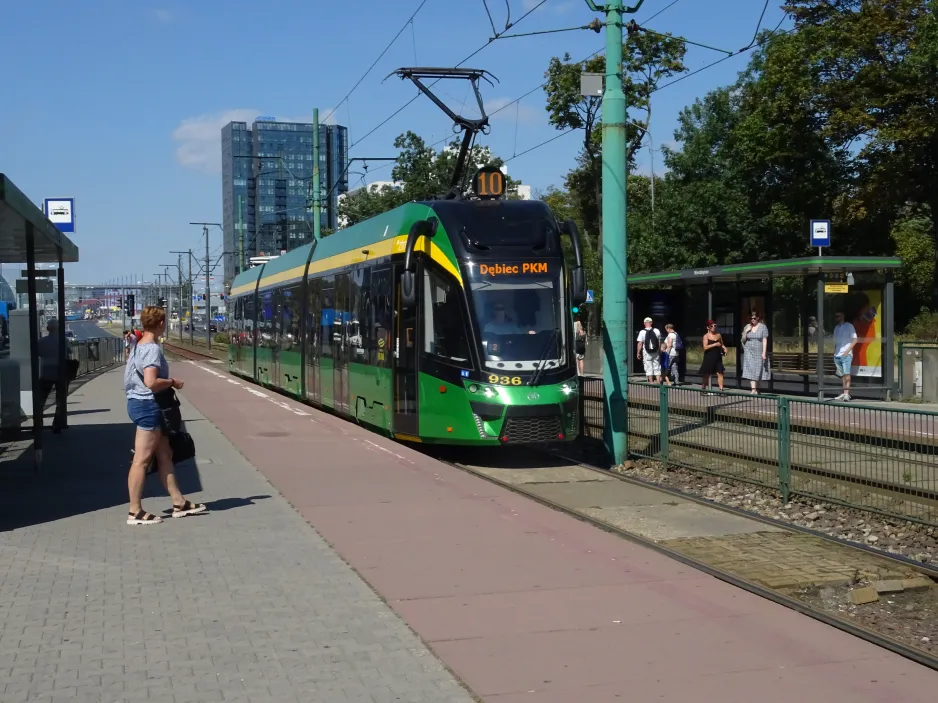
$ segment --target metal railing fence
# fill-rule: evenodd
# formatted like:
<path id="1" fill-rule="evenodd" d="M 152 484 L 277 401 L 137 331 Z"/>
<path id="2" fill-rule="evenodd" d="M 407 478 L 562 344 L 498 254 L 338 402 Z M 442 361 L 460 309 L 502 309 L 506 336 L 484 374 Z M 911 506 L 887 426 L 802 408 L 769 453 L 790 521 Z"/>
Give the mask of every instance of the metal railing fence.
<path id="1" fill-rule="evenodd" d="M 109 335 L 98 338 L 78 340 L 69 340 L 72 358 L 79 360 L 78 377 L 107 367 L 124 363 L 124 354 L 123 339 Z"/>
<path id="2" fill-rule="evenodd" d="M 753 395 L 739 391 L 710 392 L 697 388 L 628 382 L 628 437 L 629 455 L 779 490 L 786 503 L 793 494 L 938 526 L 938 413 L 925 410 L 823 402 L 775 395 Z M 604 436 L 603 378 L 581 377 L 581 441 L 595 455 Z"/>

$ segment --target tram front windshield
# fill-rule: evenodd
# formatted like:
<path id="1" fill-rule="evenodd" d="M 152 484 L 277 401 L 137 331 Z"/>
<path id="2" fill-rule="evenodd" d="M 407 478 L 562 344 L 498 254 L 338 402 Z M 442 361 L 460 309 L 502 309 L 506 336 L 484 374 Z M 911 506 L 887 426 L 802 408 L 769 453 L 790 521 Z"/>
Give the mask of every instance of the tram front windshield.
<path id="1" fill-rule="evenodd" d="M 555 272 L 529 275 L 520 274 L 488 275 L 478 270 L 484 267 L 474 266 L 470 286 L 476 326 L 480 331 L 485 368 L 497 371 L 534 371 L 540 363 L 545 369 L 555 368 L 565 363 L 566 333 L 562 319 L 564 304 L 559 264 Z"/>

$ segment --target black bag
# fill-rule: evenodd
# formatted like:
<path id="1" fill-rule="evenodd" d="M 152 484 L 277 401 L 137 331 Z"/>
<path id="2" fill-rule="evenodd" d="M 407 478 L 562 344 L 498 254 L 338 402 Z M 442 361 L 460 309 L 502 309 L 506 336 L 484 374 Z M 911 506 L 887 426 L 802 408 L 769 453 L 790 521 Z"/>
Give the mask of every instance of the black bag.
<path id="1" fill-rule="evenodd" d="M 195 457 L 196 451 L 194 440 L 188 432 L 184 431 L 179 401 L 173 388 L 169 388 L 163 391 L 153 393 L 154 399 L 160 409 L 162 429 L 164 434 L 168 436 L 173 455 L 173 461 L 174 465 Z M 155 456 L 146 470 L 147 474 L 157 471 Z M 143 375 L 136 366 L 133 360 L 134 369 L 143 382 Z"/>
<path id="2" fill-rule="evenodd" d="M 660 342 L 658 336 L 653 329 L 645 329 L 644 344 L 644 350 L 648 355 L 653 356 L 660 353 Z"/>
<path id="3" fill-rule="evenodd" d="M 79 369 L 79 360 L 75 359 L 66 359 L 67 367 L 67 377 L 69 382 L 74 381 L 77 377 Z"/>
<path id="4" fill-rule="evenodd" d="M 575 347 L 575 353 L 580 356 L 585 355 L 586 345 L 585 341 L 582 337 L 576 338 Z"/>

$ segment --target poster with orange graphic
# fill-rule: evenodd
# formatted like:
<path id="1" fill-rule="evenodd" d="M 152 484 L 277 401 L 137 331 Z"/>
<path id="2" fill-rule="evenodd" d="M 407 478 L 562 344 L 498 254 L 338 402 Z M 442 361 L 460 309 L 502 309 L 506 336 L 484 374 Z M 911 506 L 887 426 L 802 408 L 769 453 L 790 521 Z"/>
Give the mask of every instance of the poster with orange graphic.
<path id="1" fill-rule="evenodd" d="M 882 356 L 883 352 L 882 335 L 882 295 L 880 290 L 859 290 L 843 295 L 833 296 L 835 309 L 844 311 L 846 319 L 854 325 L 858 339 L 853 351 L 853 359 L 851 375 L 863 377 L 882 377 Z"/>

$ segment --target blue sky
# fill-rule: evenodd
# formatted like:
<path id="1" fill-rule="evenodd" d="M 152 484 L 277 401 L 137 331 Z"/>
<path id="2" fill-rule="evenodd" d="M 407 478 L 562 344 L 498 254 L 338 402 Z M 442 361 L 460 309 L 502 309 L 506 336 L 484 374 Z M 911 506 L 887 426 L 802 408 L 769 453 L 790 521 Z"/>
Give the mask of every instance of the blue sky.
<path id="1" fill-rule="evenodd" d="M 394 156 L 393 138 L 409 128 L 432 143 L 452 133 L 446 115 L 422 97 L 366 139 L 361 138 L 411 98 L 415 89 L 395 77 L 381 82 L 397 66 L 453 65 L 484 44 L 493 33 L 482 0 L 429 0 L 347 102 L 338 104 L 418 6 L 421 0 L 359 0 L 355 3 L 297 0 L 244 1 L 111 0 L 77 3 L 70 0 L 34 0 L 28 3 L 5 3 L 0 31 L 0 56 L 5 67 L 3 109 L 0 113 L 0 168 L 37 204 L 45 197 L 75 197 L 80 262 L 67 267 L 68 282 L 100 282 L 137 272 L 152 281 L 161 264 L 176 260 L 169 250 L 205 250 L 200 230 L 188 221 L 221 221 L 220 128 L 226 121 L 266 115 L 310 121 L 313 107 L 350 128 L 351 156 Z M 604 45 L 603 37 L 587 30 L 493 42 L 465 65 L 489 70 L 501 81 L 482 93 L 491 111 L 541 84 L 549 58 L 567 53 L 583 58 Z M 679 0 L 646 26 L 735 51 L 750 42 L 764 3 L 759 0 Z M 654 94 L 652 131 L 657 146 L 672 142 L 678 111 L 712 88 L 732 82 L 748 60 L 743 54 Z M 492 118 L 492 133 L 485 141 L 504 159 L 524 151 L 557 134 L 547 123 L 542 90 Z M 577 152 L 579 138 L 573 133 L 510 161 L 510 174 L 537 189 L 561 184 Z M 548 0 L 511 30 L 521 32 L 586 25 L 596 16 L 582 0 Z M 540 0 L 487 0 L 497 29 L 505 26 L 507 1 L 514 22 Z M 719 53 L 690 46 L 686 62 L 693 71 L 721 57 Z M 641 24 L 673 0 L 647 0 L 634 18 Z M 762 25 L 773 29 L 783 16 L 777 0 L 771 0 Z M 467 97 L 463 84 L 440 85 L 458 105 Z M 213 252 L 221 253 L 221 230 L 210 232 Z M 649 171 L 648 148 L 639 157 L 639 169 Z M 371 171 L 371 180 L 388 178 L 389 169 Z"/>

